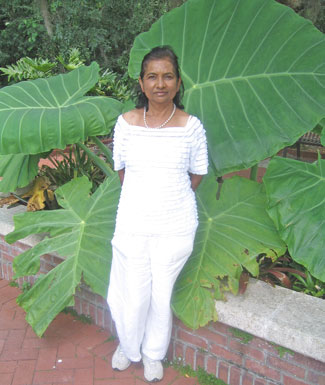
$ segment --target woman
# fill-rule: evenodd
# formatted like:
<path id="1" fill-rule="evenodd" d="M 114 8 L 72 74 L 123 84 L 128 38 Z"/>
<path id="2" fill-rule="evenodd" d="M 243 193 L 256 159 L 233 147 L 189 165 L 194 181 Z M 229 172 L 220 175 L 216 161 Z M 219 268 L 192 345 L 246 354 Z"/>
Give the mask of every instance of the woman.
<path id="1" fill-rule="evenodd" d="M 145 380 L 152 382 L 161 380 L 163 376 L 162 360 L 166 354 L 171 335 L 172 321 L 170 302 L 173 286 L 177 277 L 192 251 L 197 222 L 197 212 L 194 192 L 207 170 L 207 149 L 205 132 L 200 121 L 195 117 L 187 114 L 180 103 L 182 84 L 176 54 L 168 47 L 164 46 L 155 48 L 143 58 L 139 81 L 141 92 L 137 108 L 120 116 L 115 127 L 113 156 L 114 160 L 114 167 L 118 172 L 122 186 L 114 236 L 112 242 L 113 256 L 108 297 L 108 301 L 115 324 L 120 343 L 112 358 L 112 369 L 125 370 L 132 362 L 143 361 Z"/>

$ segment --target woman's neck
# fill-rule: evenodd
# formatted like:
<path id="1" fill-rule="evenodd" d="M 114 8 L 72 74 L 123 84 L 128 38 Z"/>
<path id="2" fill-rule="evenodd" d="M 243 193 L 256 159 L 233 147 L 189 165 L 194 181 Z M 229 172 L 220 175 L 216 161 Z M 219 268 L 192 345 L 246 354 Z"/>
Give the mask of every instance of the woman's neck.
<path id="1" fill-rule="evenodd" d="M 158 104 L 150 103 L 149 101 L 149 107 L 148 111 L 145 111 L 144 114 L 145 125 L 147 125 L 150 127 L 156 127 L 164 123 L 166 124 L 171 120 L 175 113 L 176 109 L 176 107 L 173 102 L 166 104 Z M 166 120 L 167 118 L 167 122 L 165 122 Z"/>
<path id="2" fill-rule="evenodd" d="M 149 104 L 147 112 L 146 111 L 147 116 L 155 118 L 163 117 L 171 113 L 174 107 L 174 103 L 172 102 L 171 102 L 167 104 L 161 104 L 149 102 Z"/>

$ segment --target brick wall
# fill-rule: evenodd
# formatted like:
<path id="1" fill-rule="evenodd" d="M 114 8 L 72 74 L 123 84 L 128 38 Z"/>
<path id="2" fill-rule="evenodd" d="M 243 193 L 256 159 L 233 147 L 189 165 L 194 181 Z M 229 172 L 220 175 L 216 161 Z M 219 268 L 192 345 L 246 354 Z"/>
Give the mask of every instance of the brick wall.
<path id="1" fill-rule="evenodd" d="M 186 327 L 179 320 L 175 319 L 170 347 L 168 353 L 168 358 L 172 360 L 176 359 L 196 369 L 200 366 L 230 385 L 325 385 L 325 363 L 318 361 L 295 352 L 290 352 L 273 345 L 269 342 L 256 337 L 243 334 L 238 336 L 231 327 L 219 322 L 211 323 L 206 327 L 194 331 Z M 96 324 L 115 333 L 114 328 L 106 302 L 103 298 L 93 293 L 85 286 L 81 284 L 81 290 L 76 292 L 75 301 L 75 310 L 80 314 L 89 315 Z M 12 264 L 14 257 L 30 247 L 19 241 L 9 246 L 2 236 L 0 236 L 0 278 L 12 280 Z M 45 273 L 62 261 L 54 255 L 46 255 L 42 258 L 40 272 Z M 35 281 L 35 277 L 19 278 L 20 285 L 25 281 L 32 283 Z"/>

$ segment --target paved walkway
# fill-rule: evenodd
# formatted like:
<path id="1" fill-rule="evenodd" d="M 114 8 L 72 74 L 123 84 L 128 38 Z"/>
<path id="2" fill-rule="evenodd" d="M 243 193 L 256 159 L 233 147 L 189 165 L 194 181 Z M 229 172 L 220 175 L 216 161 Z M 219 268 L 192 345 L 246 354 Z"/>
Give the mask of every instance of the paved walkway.
<path id="1" fill-rule="evenodd" d="M 60 314 L 51 324 L 42 338 L 38 338 L 25 320 L 25 313 L 16 303 L 16 298 L 20 293 L 19 289 L 9 286 L 9 282 L 0 279 L 0 385 L 139 385 L 147 383 L 143 378 L 143 367 L 141 363 L 133 364 L 124 372 L 113 371 L 110 366 L 111 357 L 117 345 L 117 341 L 112 341 L 108 332 L 96 326 L 83 323 L 66 314 Z M 197 384 L 197 379 L 184 377 L 172 368 L 166 368 L 164 378 L 158 385 L 193 385 Z"/>

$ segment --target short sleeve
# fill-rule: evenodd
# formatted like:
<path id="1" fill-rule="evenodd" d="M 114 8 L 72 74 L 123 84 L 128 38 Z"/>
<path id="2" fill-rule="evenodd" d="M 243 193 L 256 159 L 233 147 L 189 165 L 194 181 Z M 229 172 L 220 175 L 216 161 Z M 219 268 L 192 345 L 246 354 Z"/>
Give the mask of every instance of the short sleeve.
<path id="1" fill-rule="evenodd" d="M 202 175 L 207 174 L 208 170 L 208 155 L 206 133 L 201 122 L 197 118 L 193 128 L 194 130 L 192 136 L 191 150 L 190 157 L 190 163 L 189 172 L 193 174 Z"/>
<path id="2" fill-rule="evenodd" d="M 114 129 L 113 142 L 113 150 L 114 170 L 116 171 L 120 170 L 124 168 L 125 168 L 125 133 L 122 125 L 119 117 L 116 124 Z"/>

